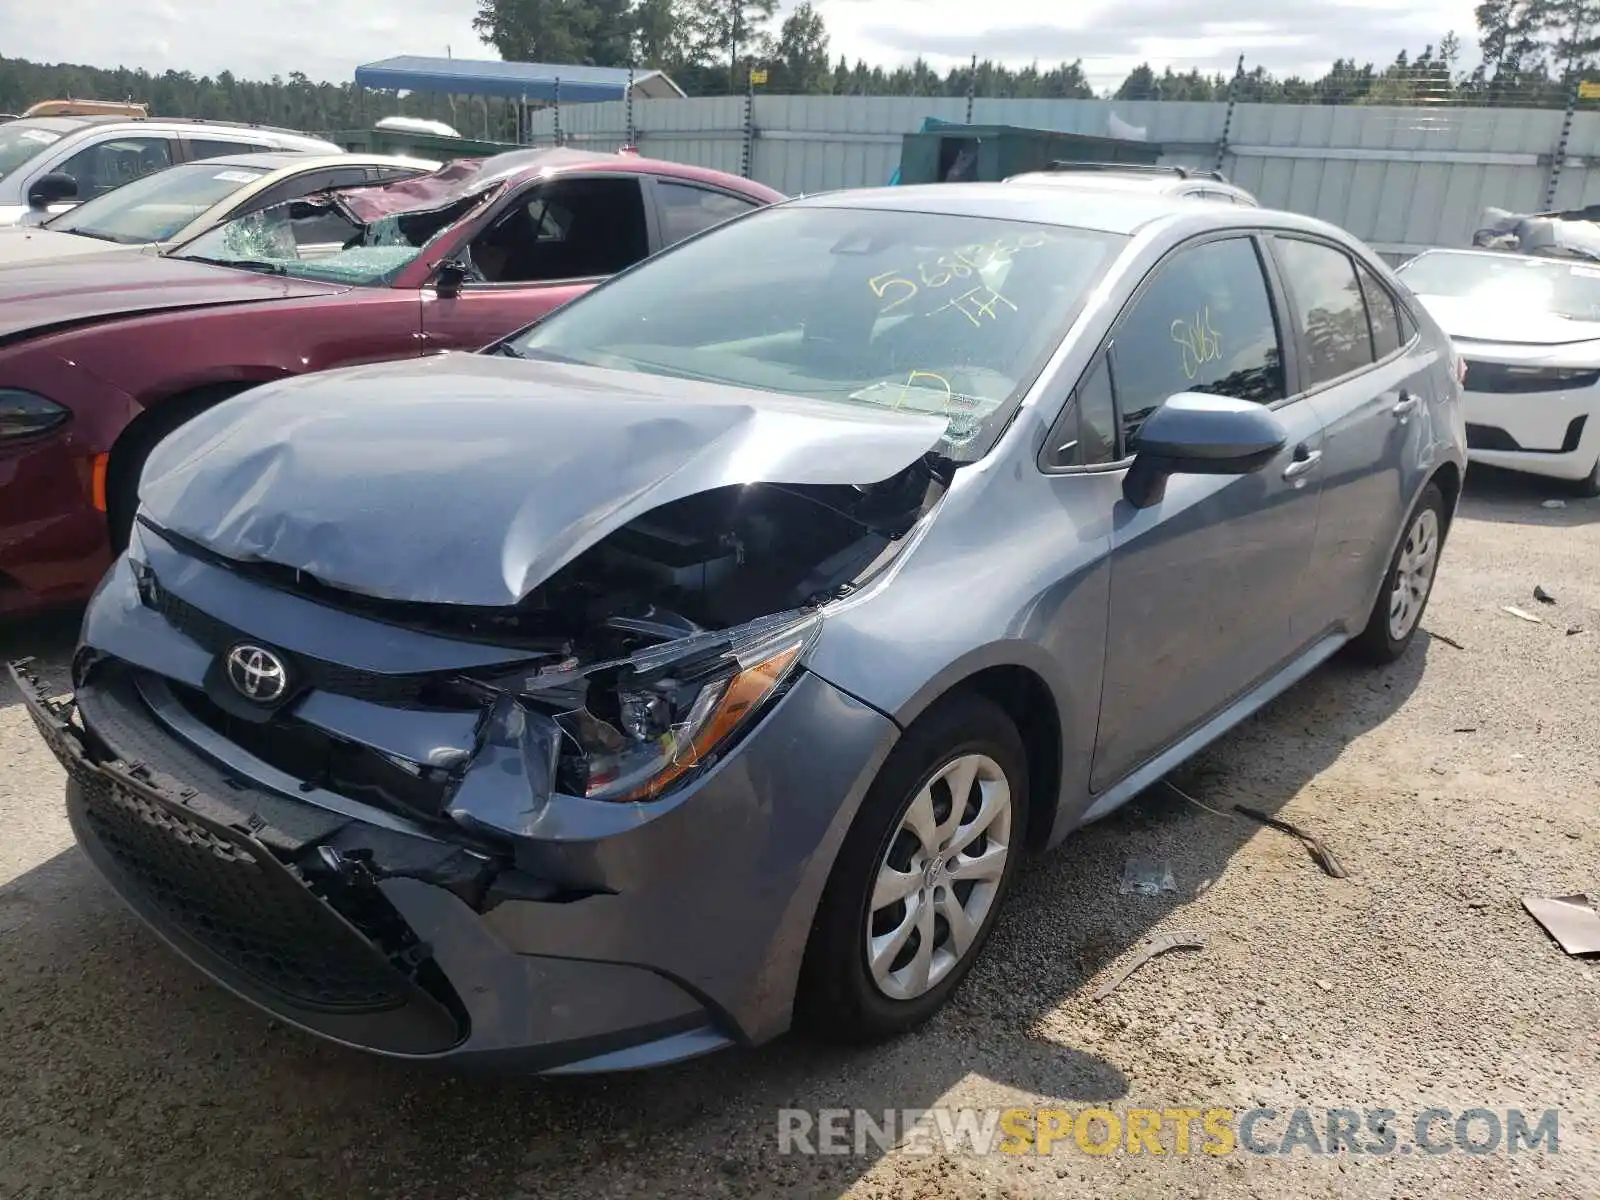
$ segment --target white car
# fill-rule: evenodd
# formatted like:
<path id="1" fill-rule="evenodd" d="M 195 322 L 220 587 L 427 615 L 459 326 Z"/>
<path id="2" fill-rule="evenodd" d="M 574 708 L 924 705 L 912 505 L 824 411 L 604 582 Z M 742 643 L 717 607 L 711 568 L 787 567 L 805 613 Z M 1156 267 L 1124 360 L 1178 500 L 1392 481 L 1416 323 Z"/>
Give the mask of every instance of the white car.
<path id="1" fill-rule="evenodd" d="M 1583 496 L 1600 496 L 1600 263 L 1493 251 L 1429 250 L 1408 261 L 1396 272 L 1450 336 L 1465 364 L 1464 403 L 1470 461 L 1572 482 Z"/>
<path id="2" fill-rule="evenodd" d="M 357 153 L 318 155 L 298 153 L 264 153 L 226 156 L 182 164 L 151 174 L 83 203 L 36 226 L 0 227 L 0 266 L 82 256 L 144 245 L 161 249 L 186 242 L 233 218 L 330 188 L 393 181 L 434 171 L 440 164 L 426 159 Z"/>
<path id="3" fill-rule="evenodd" d="M 342 148 L 332 142 L 287 130 L 243 124 L 182 119 L 68 116 L 18 119 L 0 124 L 0 225 L 19 224 L 32 215 L 42 218 L 178 163 L 226 155 L 277 150 L 317 154 L 340 153 Z"/>
<path id="4" fill-rule="evenodd" d="M 1169 165 L 1061 161 L 1047 170 L 1027 172 L 1008 177 L 1005 182 L 1177 196 L 1254 207 L 1259 206 L 1256 198 L 1246 190 L 1228 182 L 1220 172 Z"/>

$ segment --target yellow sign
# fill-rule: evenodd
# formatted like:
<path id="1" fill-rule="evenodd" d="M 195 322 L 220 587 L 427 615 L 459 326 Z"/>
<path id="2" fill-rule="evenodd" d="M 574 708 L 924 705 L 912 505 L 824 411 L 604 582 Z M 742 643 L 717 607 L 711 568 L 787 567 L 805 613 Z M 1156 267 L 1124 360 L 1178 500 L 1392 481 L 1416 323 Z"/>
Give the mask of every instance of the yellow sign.
<path id="1" fill-rule="evenodd" d="M 768 71 L 764 68 L 751 70 L 749 78 L 752 85 L 765 85 L 768 80 Z"/>
<path id="2" fill-rule="evenodd" d="M 1594 81 L 1584 81 L 1579 84 L 1578 93 L 1579 99 L 1600 99 L 1600 82 Z"/>

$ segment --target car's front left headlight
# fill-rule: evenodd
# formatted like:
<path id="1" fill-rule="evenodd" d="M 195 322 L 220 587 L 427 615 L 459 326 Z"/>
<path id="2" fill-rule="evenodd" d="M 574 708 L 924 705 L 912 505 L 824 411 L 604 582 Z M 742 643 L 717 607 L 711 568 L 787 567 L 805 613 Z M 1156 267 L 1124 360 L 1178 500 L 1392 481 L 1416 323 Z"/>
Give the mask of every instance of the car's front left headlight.
<path id="1" fill-rule="evenodd" d="M 71 417 L 70 410 L 45 397 L 26 390 L 0 387 L 0 443 L 36 436 L 51 431 L 66 423 Z"/>
<path id="2" fill-rule="evenodd" d="M 791 612 L 761 619 L 734 629 L 696 634 L 653 646 L 622 659 L 585 664 L 573 660 L 484 680 L 490 687 L 514 694 L 554 717 L 563 734 L 556 785 L 564 793 L 600 800 L 634 802 L 656 798 L 714 760 L 794 678 L 805 651 L 821 627 L 822 617 L 814 612 Z"/>

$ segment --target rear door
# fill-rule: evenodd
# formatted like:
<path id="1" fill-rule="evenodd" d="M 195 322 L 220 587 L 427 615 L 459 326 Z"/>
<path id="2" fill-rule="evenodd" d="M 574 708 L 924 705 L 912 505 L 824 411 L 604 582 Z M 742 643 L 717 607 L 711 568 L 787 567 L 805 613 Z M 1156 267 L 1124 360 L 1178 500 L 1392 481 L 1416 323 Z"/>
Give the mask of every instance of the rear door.
<path id="1" fill-rule="evenodd" d="M 1106 663 L 1091 786 L 1096 793 L 1118 782 L 1294 659 L 1308 645 L 1293 619 L 1302 604 L 1319 511 L 1321 418 L 1298 394 L 1298 374 L 1281 299 L 1267 270 L 1259 237 L 1234 231 L 1178 247 L 1148 278 L 1114 329 L 1109 348 L 1110 379 L 1126 445 L 1151 412 L 1177 392 L 1200 391 L 1246 399 L 1274 407 L 1290 434 L 1279 456 L 1255 473 L 1239 476 L 1173 475 L 1161 500 L 1143 509 L 1119 499 L 1113 511 Z"/>
<path id="2" fill-rule="evenodd" d="M 760 205 L 748 198 L 711 186 L 660 177 L 651 177 L 646 185 L 655 205 L 660 233 L 660 248 L 665 248 L 707 229 L 753 210 Z"/>
<path id="3" fill-rule="evenodd" d="M 450 257 L 470 267 L 471 277 L 453 294 L 439 291 L 437 276 L 422 292 L 425 353 L 478 349 L 526 325 L 610 275 L 646 257 L 658 242 L 653 211 L 646 204 L 640 178 L 620 172 L 567 177 L 531 184 L 499 204 Z"/>
<path id="4" fill-rule="evenodd" d="M 1308 602 L 1299 620 L 1319 631 L 1342 628 L 1352 632 L 1363 623 L 1417 487 L 1425 420 L 1433 399 L 1431 373 L 1438 356 L 1409 325 L 1403 326 L 1400 306 L 1385 284 L 1337 244 L 1298 235 L 1278 234 L 1269 239 L 1288 297 L 1293 332 L 1305 362 L 1310 400 L 1322 417 L 1325 429 L 1322 515 L 1317 532 Z"/>

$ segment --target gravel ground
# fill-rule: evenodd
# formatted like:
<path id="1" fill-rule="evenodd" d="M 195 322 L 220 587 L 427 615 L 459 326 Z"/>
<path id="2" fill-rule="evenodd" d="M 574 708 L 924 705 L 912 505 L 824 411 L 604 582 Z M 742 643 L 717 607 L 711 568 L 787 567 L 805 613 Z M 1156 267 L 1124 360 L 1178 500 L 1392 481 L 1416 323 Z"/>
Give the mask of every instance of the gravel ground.
<path id="1" fill-rule="evenodd" d="M 1295 840 L 1240 820 L 1203 812 L 1160 788 L 1027 871 L 983 962 L 947 1011 L 916 1036 L 850 1054 L 789 1041 L 645 1075 L 579 1080 L 457 1078 L 359 1058 L 284 1029 L 203 981 L 125 913 L 74 848 L 61 809 L 62 778 L 11 692 L 0 690 L 0 1097 L 0 1196 L 414 1197 L 679 1196 L 905 1197 L 1030 1195 L 1468 1197 L 1600 1195 L 1600 966 L 1565 957 L 1520 908 L 1519 898 L 1600 888 L 1600 501 L 1543 509 L 1543 486 L 1476 470 L 1425 623 L 1432 635 L 1386 672 L 1331 664 L 1183 772 L 1184 789 L 1217 809 L 1247 802 L 1310 827 L 1335 850 L 1351 878 L 1324 877 Z M 778 1154 L 778 1108 L 1083 1107 L 1392 1108 L 1403 1131 L 1424 1107 L 1561 1110 L 1558 1154 L 1086 1156 L 1068 1141 L 1048 1157 L 890 1151 L 824 1158 Z M 1148 933 L 1191 930 L 1207 935 L 1205 951 L 1174 953 L 1147 965 L 1102 1004 L 1091 994 Z M 70 616 L 0 633 L 0 655 L 38 650 L 59 679 L 75 624 Z M 1169 860 L 1180 892 L 1153 898 L 1117 894 L 1122 863 L 1132 853 Z M 1540 614 L 1543 625 L 1505 615 L 1506 603 Z M 1535 583 L 1557 596 L 1553 607 L 1532 599 Z"/>

